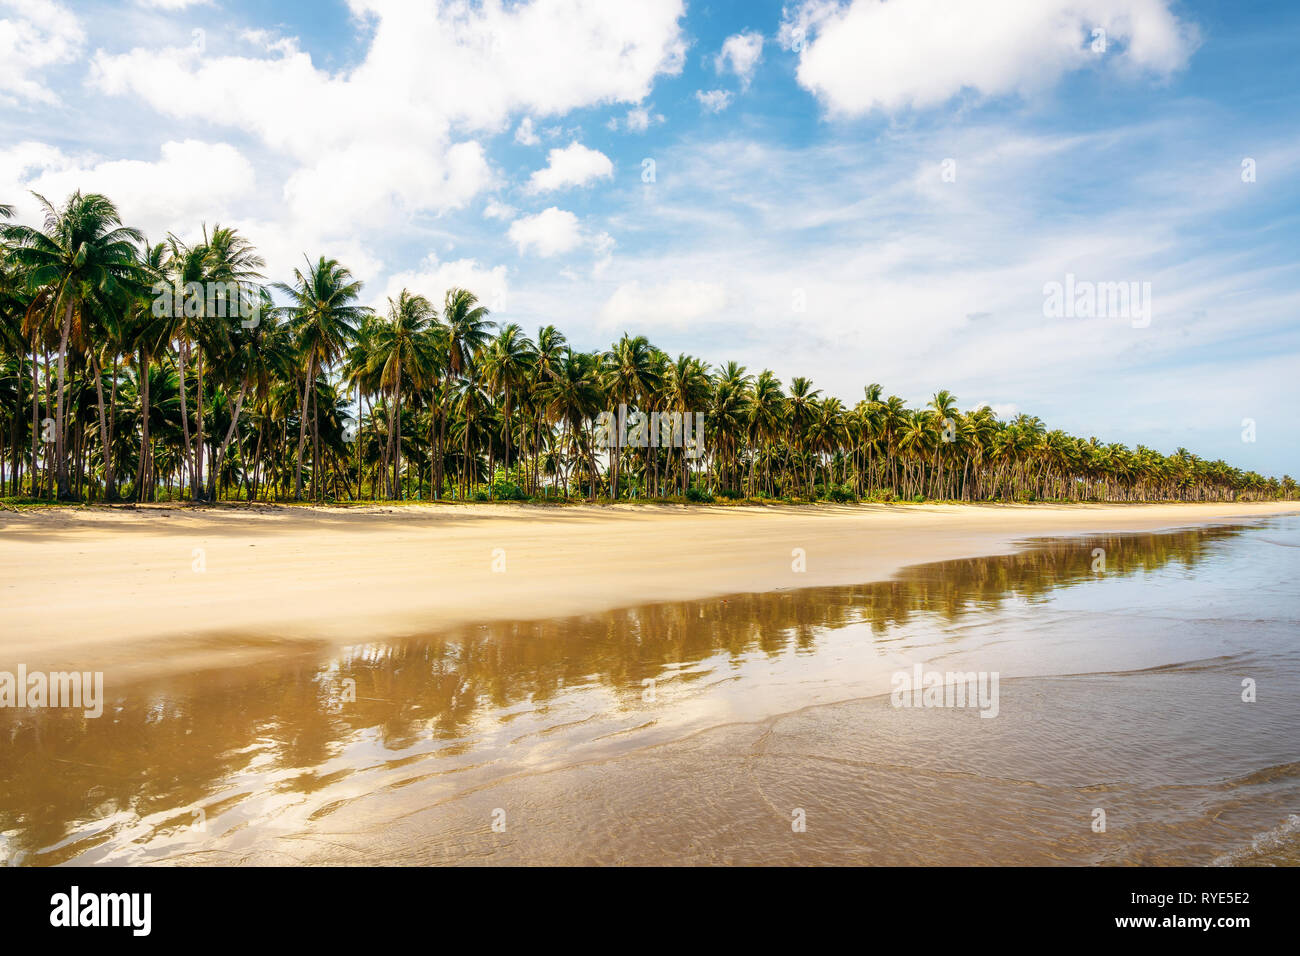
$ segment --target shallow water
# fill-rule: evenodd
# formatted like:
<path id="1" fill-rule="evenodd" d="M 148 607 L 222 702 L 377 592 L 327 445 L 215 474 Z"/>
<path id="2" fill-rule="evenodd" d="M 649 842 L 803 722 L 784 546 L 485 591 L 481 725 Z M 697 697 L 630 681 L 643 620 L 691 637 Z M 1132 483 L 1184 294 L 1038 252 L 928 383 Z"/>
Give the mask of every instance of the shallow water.
<path id="1" fill-rule="evenodd" d="M 919 566 L 888 582 L 642 606 L 583 618 L 496 625 L 239 669 L 114 689 L 101 719 L 55 710 L 0 711 L 0 858 L 10 863 L 840 863 L 1297 864 L 1300 860 L 1300 518 L 1285 516 L 1242 527 L 1034 541 L 1014 555 Z M 998 674 L 997 717 L 984 719 L 976 707 L 894 707 L 890 679 L 917 663 L 940 670 Z M 1242 701 L 1244 679 L 1254 680 L 1257 700 Z"/>

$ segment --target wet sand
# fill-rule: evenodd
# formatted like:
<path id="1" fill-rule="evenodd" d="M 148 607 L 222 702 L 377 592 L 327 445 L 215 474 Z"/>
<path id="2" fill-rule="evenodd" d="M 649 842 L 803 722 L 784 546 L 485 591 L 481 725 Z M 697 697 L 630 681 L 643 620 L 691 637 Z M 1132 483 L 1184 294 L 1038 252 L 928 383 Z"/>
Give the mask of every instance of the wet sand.
<path id="1" fill-rule="evenodd" d="M 57 509 L 0 512 L 0 661 L 23 662 L 31 669 L 100 669 L 118 683 L 215 666 L 233 666 L 466 625 L 600 612 L 655 601 L 694 600 L 730 594 L 881 581 L 908 565 L 1009 552 L 1025 537 L 1189 527 L 1300 511 L 1295 502 L 1260 504 L 881 506 L 754 507 L 590 506 L 566 507 L 437 505 L 351 508 Z"/>
<path id="2" fill-rule="evenodd" d="M 1233 528 L 1055 538 L 1028 542 L 1007 555 L 920 565 L 883 582 L 654 603 L 567 618 L 475 624 L 409 639 L 358 644 L 342 650 L 111 686 L 102 718 L 56 709 L 0 710 L 0 863 L 19 864 L 781 864 L 1300 864 L 1300 655 L 1294 582 L 1300 555 L 1300 519 L 1284 518 Z M 897 708 L 889 696 L 892 676 L 919 663 L 936 669 L 1001 673 L 995 720 L 975 708 Z M 1243 700 L 1244 678 L 1258 685 L 1258 700 Z"/>

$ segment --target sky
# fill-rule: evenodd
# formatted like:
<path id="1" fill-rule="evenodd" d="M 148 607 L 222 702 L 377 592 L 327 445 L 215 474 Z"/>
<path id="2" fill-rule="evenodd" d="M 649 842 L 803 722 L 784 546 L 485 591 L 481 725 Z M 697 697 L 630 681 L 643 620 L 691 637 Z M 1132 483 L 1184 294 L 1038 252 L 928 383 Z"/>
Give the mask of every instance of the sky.
<path id="1" fill-rule="evenodd" d="M 364 302 L 380 308 L 404 286 L 440 302 L 447 287 L 469 287 L 501 322 L 558 326 L 578 349 L 604 348 L 625 332 L 645 335 L 663 350 L 809 379 L 851 406 L 871 381 L 917 405 L 944 387 L 967 409 L 985 402 L 1004 417 L 1027 412 L 1071 433 L 1171 452 L 1178 447 L 1268 474 L 1300 473 L 1300 3 L 1202 0 L 809 0 L 794 3 L 572 0 L 454 3 L 425 0 L 62 0 L 0 0 L 0 203 L 14 203 L 20 221 L 39 222 L 33 191 L 59 203 L 73 190 L 105 192 L 150 239 L 197 237 L 204 224 L 236 225 L 264 254 L 268 280 L 288 280 L 306 257 L 334 256 L 364 282 Z M 1070 288 L 1071 308 L 1053 308 L 1053 292 Z"/>

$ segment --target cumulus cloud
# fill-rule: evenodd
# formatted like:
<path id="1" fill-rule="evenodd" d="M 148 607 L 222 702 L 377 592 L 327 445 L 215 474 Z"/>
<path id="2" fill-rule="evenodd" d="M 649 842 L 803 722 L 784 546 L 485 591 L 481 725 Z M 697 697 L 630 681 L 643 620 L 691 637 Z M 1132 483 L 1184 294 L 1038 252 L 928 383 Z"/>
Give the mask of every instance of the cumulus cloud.
<path id="1" fill-rule="evenodd" d="M 169 11 L 178 11 L 194 6 L 203 6 L 210 5 L 214 0 L 134 0 L 137 4 L 144 7 Z"/>
<path id="2" fill-rule="evenodd" d="M 705 91 L 697 90 L 695 96 L 703 108 L 710 112 L 719 113 L 726 109 L 730 104 L 733 95 L 730 91 L 718 90 Z"/>
<path id="3" fill-rule="evenodd" d="M 484 217 L 489 219 L 504 220 L 512 218 L 516 211 L 513 207 L 494 198 L 489 200 L 485 206 L 483 213 Z"/>
<path id="4" fill-rule="evenodd" d="M 611 178 L 613 174 L 613 164 L 607 156 L 599 151 L 587 148 L 575 141 L 563 149 L 551 149 L 548 154 L 548 166 L 533 173 L 530 178 L 528 188 L 532 192 L 545 192 L 573 186 L 582 186 L 599 179 Z"/>
<path id="5" fill-rule="evenodd" d="M 387 298 L 396 298 L 403 288 L 425 296 L 436 306 L 441 306 L 446 291 L 451 288 L 464 288 L 474 293 L 482 304 L 496 313 L 506 312 L 508 300 L 508 280 L 506 267 L 502 265 L 486 267 L 473 258 L 465 258 L 447 262 L 441 262 L 436 254 L 430 253 L 416 269 L 393 273 L 371 303 L 376 308 L 385 308 Z"/>
<path id="6" fill-rule="evenodd" d="M 95 157 L 74 157 L 46 144 L 23 142 L 0 152 L 0 195 L 12 196 L 21 218 L 35 221 L 39 209 L 30 192 L 40 193 L 57 206 L 75 190 L 104 193 L 116 203 L 125 221 L 157 238 L 170 229 L 232 214 L 239 201 L 251 195 L 255 185 L 254 166 L 230 144 L 189 140 L 163 143 L 157 160 L 106 160 Z"/>
<path id="7" fill-rule="evenodd" d="M 354 68 L 332 73 L 319 67 L 294 41 L 255 45 L 257 54 L 195 57 L 188 48 L 136 49 L 124 54 L 96 53 L 89 81 L 100 93 L 136 96 L 165 116 L 231 125 L 246 131 L 299 165 L 286 185 L 286 197 L 299 214 L 337 204 L 341 180 L 358 190 L 346 213 L 374 219 L 362 224 L 382 227 L 392 214 L 439 213 L 460 207 L 492 181 L 475 135 L 507 129 L 512 115 L 549 116 L 605 102 L 642 103 L 659 74 L 680 72 L 685 47 L 678 22 L 684 11 L 681 0 L 656 0 L 629 6 L 579 0 L 544 0 L 508 5 L 410 4 L 399 0 L 350 0 L 350 7 L 372 36 L 365 59 Z M 333 218 L 350 231 L 359 224 L 336 214 Z"/>
<path id="8" fill-rule="evenodd" d="M 401 221 L 412 212 L 423 210 L 449 210 L 463 207 L 494 180 L 481 145 L 473 140 L 450 145 L 436 163 L 428 155 L 417 143 L 395 144 L 360 140 L 321 157 L 316 163 L 298 168 L 285 182 L 284 195 L 290 216 L 307 227 L 350 233 L 361 223 L 372 227 Z"/>
<path id="9" fill-rule="evenodd" d="M 621 123 L 617 117 L 612 117 L 606 125 L 610 130 L 616 130 L 621 127 L 630 132 L 642 133 L 648 130 L 650 126 L 665 122 L 665 117 L 661 114 L 653 112 L 653 104 L 643 107 L 635 107 L 627 111 Z"/>
<path id="10" fill-rule="evenodd" d="M 521 254 L 531 251 L 544 258 L 571 251 L 582 245 L 582 232 L 578 217 L 573 213 L 553 206 L 535 215 L 514 220 L 508 231 L 508 236 L 516 245 Z"/>
<path id="11" fill-rule="evenodd" d="M 1179 19 L 1170 8 L 1170 0 L 990 0 L 980 3 L 951 4 L 940 0 L 807 0 L 786 13 L 780 35 L 785 46 L 800 49 L 797 82 L 818 96 L 830 113 L 852 116 L 878 109 L 888 111 L 938 106 L 967 88 L 985 97 L 1021 93 L 1055 83 L 1065 73 L 1099 63 L 1113 62 L 1126 71 L 1164 76 L 1184 67 L 1198 43 L 1196 27 Z M 1103 30 L 1104 49 L 1095 49 L 1094 34 Z"/>
<path id="12" fill-rule="evenodd" d="M 43 82 L 41 74 L 46 68 L 73 61 L 80 54 L 85 38 L 80 22 L 70 10 L 53 0 L 0 0 L 0 105 L 17 103 L 30 104 L 57 104 L 60 98 Z"/>
<path id="13" fill-rule="evenodd" d="M 516 219 L 507 230 L 508 238 L 514 243 L 521 254 L 532 253 L 545 259 L 584 248 L 589 249 L 597 258 L 596 268 L 601 270 L 607 262 L 614 246 L 614 240 L 606 232 L 593 232 L 586 229 L 574 213 L 552 206 L 537 214 Z"/>
<path id="14" fill-rule="evenodd" d="M 725 40 L 719 53 L 713 61 L 717 73 L 731 72 L 740 78 L 743 87 L 748 87 L 756 68 L 762 57 L 764 38 L 761 33 L 754 31 L 747 31 L 730 36 Z"/>
<path id="15" fill-rule="evenodd" d="M 534 146 L 540 144 L 540 139 L 535 132 L 533 122 L 531 117 L 524 117 L 519 123 L 514 136 L 516 142 L 526 146 Z"/>

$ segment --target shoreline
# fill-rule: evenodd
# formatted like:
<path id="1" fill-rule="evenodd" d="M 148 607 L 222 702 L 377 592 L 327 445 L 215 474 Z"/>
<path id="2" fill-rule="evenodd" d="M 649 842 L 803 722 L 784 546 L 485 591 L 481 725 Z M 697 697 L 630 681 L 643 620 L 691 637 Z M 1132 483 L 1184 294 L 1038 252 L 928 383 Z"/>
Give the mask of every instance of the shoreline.
<path id="1" fill-rule="evenodd" d="M 395 640 L 489 622 L 582 616 L 640 604 L 887 580 L 906 566 L 1013 552 L 1025 540 L 1106 532 L 1145 532 L 1240 522 L 1300 511 L 1297 502 L 1205 504 L 743 505 L 700 506 L 632 504 L 541 506 L 499 503 L 485 508 L 448 508 L 432 503 L 370 506 L 59 507 L 0 512 L 0 570 L 6 626 L 0 634 L 0 665 L 24 663 L 32 670 L 103 670 L 115 686 L 210 667 L 225 668 L 375 641 Z"/>

